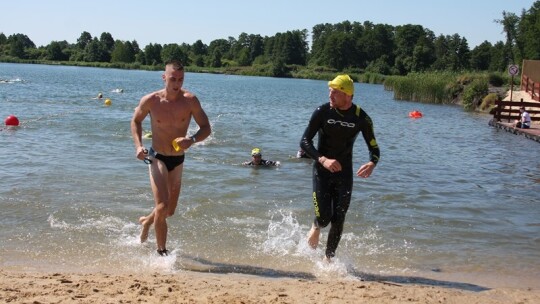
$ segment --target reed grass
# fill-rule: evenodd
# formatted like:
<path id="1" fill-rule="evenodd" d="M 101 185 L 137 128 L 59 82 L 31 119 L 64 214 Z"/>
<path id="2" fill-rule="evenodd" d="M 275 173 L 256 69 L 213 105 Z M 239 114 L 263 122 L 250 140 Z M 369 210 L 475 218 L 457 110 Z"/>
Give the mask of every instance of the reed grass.
<path id="1" fill-rule="evenodd" d="M 421 74 L 417 73 L 412 73 L 406 76 L 387 76 L 384 82 L 384 86 L 386 90 L 390 90 L 394 92 L 394 99 L 399 100 L 405 100 L 432 103 L 446 104 L 452 102 L 456 96 L 456 90 L 459 89 L 455 85 L 457 75 L 453 73 L 425 73 Z"/>

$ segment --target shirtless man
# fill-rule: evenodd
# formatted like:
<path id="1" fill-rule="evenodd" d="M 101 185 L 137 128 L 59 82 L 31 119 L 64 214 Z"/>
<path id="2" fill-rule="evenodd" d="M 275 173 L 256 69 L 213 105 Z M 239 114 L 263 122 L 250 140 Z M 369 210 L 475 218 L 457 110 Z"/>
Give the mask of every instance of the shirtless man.
<path id="1" fill-rule="evenodd" d="M 131 130 L 136 150 L 136 157 L 148 163 L 150 180 L 155 203 L 155 207 L 150 214 L 139 219 L 142 226 L 140 238 L 142 243 L 147 240 L 150 227 L 154 223 L 158 255 L 167 255 L 166 243 L 167 235 L 167 224 L 166 219 L 174 214 L 180 196 L 184 156 L 184 152 L 195 143 L 203 140 L 211 134 L 211 128 L 208 118 L 196 96 L 182 88 L 184 77 L 184 67 L 179 61 L 171 61 L 166 64 L 164 73 L 162 77 L 165 85 L 164 89 L 149 94 L 141 98 L 139 104 L 135 109 L 131 123 Z M 142 145 L 142 122 L 150 114 L 151 118 L 152 144 L 149 150 Z M 200 129 L 195 134 L 188 136 L 187 132 L 192 116 Z M 173 147 L 173 140 L 180 149 Z"/>
<path id="2" fill-rule="evenodd" d="M 345 217 L 350 203 L 353 183 L 353 146 L 358 134 L 361 133 L 369 151 L 369 162 L 362 164 L 356 172 L 356 176 L 363 178 L 370 177 L 379 159 L 380 153 L 374 134 L 372 120 L 360 106 L 353 104 L 354 87 L 352 79 L 347 75 L 339 75 L 333 80 L 329 82 L 329 102 L 318 107 L 313 113 L 300 142 L 301 147 L 309 157 L 315 160 L 313 170 L 313 191 L 312 196 L 315 212 L 315 218 L 308 236 L 308 244 L 314 249 L 319 245 L 320 229 L 330 225 L 325 254 L 325 260 L 329 261 L 334 256 L 341 238 Z M 313 138 L 318 133 L 318 149 L 313 145 Z"/>

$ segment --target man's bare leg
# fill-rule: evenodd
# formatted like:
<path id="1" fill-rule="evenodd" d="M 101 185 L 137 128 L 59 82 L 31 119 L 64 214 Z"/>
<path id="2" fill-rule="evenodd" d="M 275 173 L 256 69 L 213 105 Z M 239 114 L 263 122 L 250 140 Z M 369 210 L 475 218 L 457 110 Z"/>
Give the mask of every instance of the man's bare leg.
<path id="1" fill-rule="evenodd" d="M 139 218 L 139 222 L 142 226 L 141 229 L 140 238 L 140 242 L 143 243 L 148 240 L 149 230 L 154 221 L 154 210 L 147 216 L 142 216 Z"/>
<path id="2" fill-rule="evenodd" d="M 319 241 L 320 233 L 320 228 L 316 227 L 313 223 L 310 231 L 308 235 L 308 243 L 312 249 L 316 249 L 318 245 Z"/>
<path id="3" fill-rule="evenodd" d="M 158 203 L 155 209 L 154 214 L 154 227 L 156 239 L 156 243 L 158 251 L 166 251 L 166 247 L 167 231 L 168 229 L 166 220 L 168 216 L 168 211 L 166 203 Z"/>

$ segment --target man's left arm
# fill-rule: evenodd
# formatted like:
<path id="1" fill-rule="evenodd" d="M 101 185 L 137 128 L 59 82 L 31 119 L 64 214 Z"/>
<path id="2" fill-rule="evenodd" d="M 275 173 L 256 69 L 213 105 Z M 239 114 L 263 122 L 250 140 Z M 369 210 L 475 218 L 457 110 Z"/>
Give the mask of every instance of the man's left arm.
<path id="1" fill-rule="evenodd" d="M 211 126 L 208 117 L 202 107 L 198 99 L 194 95 L 194 101 L 192 109 L 192 113 L 193 117 L 199 128 L 196 133 L 191 136 L 194 139 L 193 142 L 197 142 L 202 141 L 208 137 L 211 133 Z"/>
<path id="2" fill-rule="evenodd" d="M 380 151 L 374 134 L 373 123 L 370 117 L 366 113 L 365 120 L 365 124 L 363 128 L 362 133 L 364 140 L 368 148 L 370 161 L 362 165 L 357 172 L 357 176 L 365 178 L 370 177 L 375 167 L 379 160 L 380 156 Z"/>

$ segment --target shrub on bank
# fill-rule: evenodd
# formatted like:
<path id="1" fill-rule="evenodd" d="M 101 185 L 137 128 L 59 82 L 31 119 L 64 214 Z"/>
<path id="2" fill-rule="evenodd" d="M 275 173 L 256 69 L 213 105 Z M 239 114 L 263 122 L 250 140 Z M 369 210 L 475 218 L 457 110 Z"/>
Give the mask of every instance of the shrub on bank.
<path id="1" fill-rule="evenodd" d="M 490 93 L 484 97 L 480 105 L 480 110 L 484 111 L 489 110 L 495 106 L 495 101 L 499 100 L 500 99 L 498 95 L 495 93 Z"/>
<path id="2" fill-rule="evenodd" d="M 476 109 L 479 105 L 484 96 L 488 95 L 488 82 L 484 79 L 479 78 L 472 81 L 470 85 L 465 88 L 463 94 L 463 106 L 465 110 L 472 110 Z"/>

